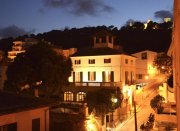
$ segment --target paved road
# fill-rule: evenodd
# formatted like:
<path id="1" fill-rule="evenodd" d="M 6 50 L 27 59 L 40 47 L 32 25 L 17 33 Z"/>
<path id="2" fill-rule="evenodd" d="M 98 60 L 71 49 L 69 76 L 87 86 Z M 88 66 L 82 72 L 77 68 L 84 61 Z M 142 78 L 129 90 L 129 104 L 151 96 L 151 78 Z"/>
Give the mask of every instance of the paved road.
<path id="1" fill-rule="evenodd" d="M 150 106 L 150 100 L 159 93 L 156 92 L 156 90 L 152 90 L 157 87 L 157 85 L 153 85 L 151 89 L 152 89 L 150 94 L 146 99 L 145 98 L 143 102 L 141 102 L 141 106 L 138 106 L 137 104 L 137 120 L 138 130 L 140 130 L 140 125 L 145 122 L 147 122 L 149 114 L 154 112 Z M 116 127 L 116 131 L 135 131 L 134 116 L 131 116 L 127 121 L 121 124 L 120 124 Z"/>

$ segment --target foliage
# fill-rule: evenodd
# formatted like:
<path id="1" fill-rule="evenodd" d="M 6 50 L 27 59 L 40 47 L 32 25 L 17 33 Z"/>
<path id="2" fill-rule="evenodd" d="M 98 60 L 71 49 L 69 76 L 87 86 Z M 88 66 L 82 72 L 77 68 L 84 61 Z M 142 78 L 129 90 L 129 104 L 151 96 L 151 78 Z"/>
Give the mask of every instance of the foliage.
<path id="1" fill-rule="evenodd" d="M 119 45 L 123 47 L 124 51 L 130 54 L 138 52 L 138 51 L 147 50 L 147 49 L 158 52 L 166 51 L 168 49 L 171 42 L 172 26 L 172 22 L 157 23 L 152 21 L 148 23 L 147 29 L 143 29 L 144 27 L 144 23 L 142 22 L 135 21 L 133 27 L 128 24 L 120 28 L 121 27 L 114 27 L 113 25 L 108 27 L 104 26 L 105 25 L 93 27 L 73 28 L 72 29 L 68 28 L 63 29 L 59 30 L 54 30 L 47 32 L 40 34 L 42 33 L 40 33 L 36 35 L 33 34 L 28 37 L 30 37 L 40 40 L 44 39 L 45 40 L 50 42 L 60 47 L 67 48 L 76 47 L 74 48 L 92 47 L 93 45 L 93 41 L 92 36 L 100 30 L 107 30 L 116 36 L 114 43 Z M 4 40 L 0 40 L 0 46 L 4 46 L 0 49 L 9 49 L 11 48 L 5 46 L 9 46 L 9 43 Z M 23 41 L 28 36 L 22 36 L 15 39 L 16 40 L 21 40 Z M 3 43 L 6 42 L 5 44 Z"/>
<path id="2" fill-rule="evenodd" d="M 166 99 L 160 95 L 158 95 L 154 97 L 150 102 L 151 108 L 154 108 L 152 109 L 158 112 L 156 113 L 162 113 L 162 112 L 164 108 L 162 106 L 162 102 Z"/>
<path id="3" fill-rule="evenodd" d="M 154 114 L 151 113 L 148 118 L 148 120 L 145 124 L 143 123 L 140 127 L 141 130 L 144 131 L 148 131 L 153 128 L 155 117 L 154 119 Z"/>
<path id="4" fill-rule="evenodd" d="M 95 92 L 88 92 L 87 95 L 86 99 L 87 101 L 87 105 L 89 109 L 89 112 L 95 111 L 96 115 L 102 115 L 112 111 L 121 105 L 122 100 L 123 98 L 123 94 L 121 92 L 117 92 L 116 94 L 115 90 L 106 89 L 102 89 L 100 90 L 99 90 Z M 117 102 L 113 102 L 112 99 L 113 98 L 117 98 Z"/>
<path id="5" fill-rule="evenodd" d="M 69 59 L 65 59 L 65 57 L 56 53 L 51 46 L 45 43 L 38 43 L 40 44 L 33 45 L 23 53 L 19 54 L 15 59 L 9 66 L 7 72 L 7 80 L 5 83 L 5 89 L 11 91 L 16 91 L 20 92 L 25 88 L 29 88 L 31 89 L 36 87 L 39 86 L 43 87 L 46 94 L 47 95 L 51 95 L 60 91 L 62 86 L 68 83 L 68 78 L 71 74 L 72 68 L 71 60 Z M 38 86 L 37 82 L 41 83 Z"/>
<path id="6" fill-rule="evenodd" d="M 166 53 L 162 52 L 163 53 L 159 53 L 155 59 L 153 63 L 153 64 L 161 73 L 166 74 L 169 76 L 171 73 L 172 75 L 172 58 L 167 55 Z"/>

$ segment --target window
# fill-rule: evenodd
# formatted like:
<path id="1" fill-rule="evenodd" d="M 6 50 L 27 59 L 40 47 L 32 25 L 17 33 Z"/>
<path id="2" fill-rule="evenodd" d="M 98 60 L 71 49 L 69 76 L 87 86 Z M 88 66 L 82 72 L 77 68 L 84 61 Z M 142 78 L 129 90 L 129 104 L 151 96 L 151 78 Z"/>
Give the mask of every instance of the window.
<path id="1" fill-rule="evenodd" d="M 17 131 L 17 123 L 10 123 L 12 124 L 8 124 L 6 125 L 0 126 L 0 131 Z"/>
<path id="2" fill-rule="evenodd" d="M 112 43 L 112 36 L 109 36 L 109 43 Z"/>
<path id="3" fill-rule="evenodd" d="M 73 82 L 82 82 L 83 80 L 83 72 L 73 72 Z"/>
<path id="4" fill-rule="evenodd" d="M 102 81 L 105 82 L 114 82 L 114 72 L 112 71 L 103 71 L 102 74 Z"/>
<path id="5" fill-rule="evenodd" d="M 81 60 L 75 60 L 75 65 L 81 64 Z"/>
<path id="6" fill-rule="evenodd" d="M 88 72 L 88 81 L 95 81 L 96 79 L 96 72 Z"/>
<path id="7" fill-rule="evenodd" d="M 131 75 L 131 84 L 135 83 L 134 82 L 134 72 L 132 70 Z"/>
<path id="8" fill-rule="evenodd" d="M 125 59 L 125 64 L 128 64 L 128 59 Z"/>
<path id="9" fill-rule="evenodd" d="M 32 122 L 32 131 L 40 131 L 40 118 L 35 118 L 37 119 L 33 119 Z"/>
<path id="10" fill-rule="evenodd" d="M 129 84 L 129 72 L 127 71 L 125 71 L 125 84 Z"/>
<path id="11" fill-rule="evenodd" d="M 99 43 L 99 38 L 96 37 L 96 43 Z"/>
<path id="12" fill-rule="evenodd" d="M 147 59 L 147 52 L 141 54 L 141 59 L 143 60 Z"/>
<path id="13" fill-rule="evenodd" d="M 64 101 L 73 101 L 73 93 L 71 92 L 65 92 L 64 95 Z"/>
<path id="14" fill-rule="evenodd" d="M 80 102 L 85 101 L 86 95 L 86 93 L 82 92 L 78 92 L 77 95 L 77 101 Z"/>
<path id="15" fill-rule="evenodd" d="M 131 64 L 133 64 L 133 60 L 131 60 Z"/>
<path id="16" fill-rule="evenodd" d="M 140 79 L 142 79 L 143 75 L 142 77 L 142 74 L 137 74 L 137 78 Z"/>
<path id="17" fill-rule="evenodd" d="M 103 36 L 102 39 L 102 43 L 105 43 L 106 41 L 106 36 Z"/>
<path id="18" fill-rule="evenodd" d="M 89 59 L 89 64 L 95 64 L 95 59 Z"/>
<path id="19" fill-rule="evenodd" d="M 104 63 L 111 63 L 111 58 L 107 58 L 109 59 L 104 59 Z"/>

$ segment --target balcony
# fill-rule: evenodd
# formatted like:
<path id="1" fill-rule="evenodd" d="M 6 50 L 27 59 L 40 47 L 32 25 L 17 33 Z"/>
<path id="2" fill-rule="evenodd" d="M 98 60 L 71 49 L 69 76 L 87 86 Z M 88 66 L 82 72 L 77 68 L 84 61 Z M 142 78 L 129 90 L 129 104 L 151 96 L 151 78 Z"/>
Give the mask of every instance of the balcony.
<path id="1" fill-rule="evenodd" d="M 120 82 L 76 82 L 74 83 L 70 83 L 75 85 L 73 86 L 83 86 L 88 87 L 86 86 L 95 87 L 116 87 L 120 86 Z"/>

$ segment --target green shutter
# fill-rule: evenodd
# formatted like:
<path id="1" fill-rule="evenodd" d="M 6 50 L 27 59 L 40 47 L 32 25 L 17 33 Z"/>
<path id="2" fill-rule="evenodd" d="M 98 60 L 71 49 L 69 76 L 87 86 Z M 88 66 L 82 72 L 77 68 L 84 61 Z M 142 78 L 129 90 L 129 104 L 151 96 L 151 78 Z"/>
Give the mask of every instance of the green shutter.
<path id="1" fill-rule="evenodd" d="M 105 71 L 103 71 L 102 74 L 102 82 L 105 82 Z"/>
<path id="2" fill-rule="evenodd" d="M 73 82 L 75 82 L 75 72 L 73 72 Z"/>
<path id="3" fill-rule="evenodd" d="M 96 82 L 96 72 L 94 72 L 94 79 Z"/>
<path id="4" fill-rule="evenodd" d="M 90 79 L 90 72 L 88 72 L 88 82 Z"/>
<path id="5" fill-rule="evenodd" d="M 80 82 L 83 82 L 83 72 L 80 72 Z"/>
<path id="6" fill-rule="evenodd" d="M 114 71 L 111 71 L 111 82 L 114 82 Z"/>

